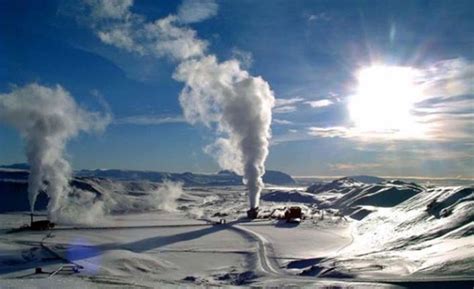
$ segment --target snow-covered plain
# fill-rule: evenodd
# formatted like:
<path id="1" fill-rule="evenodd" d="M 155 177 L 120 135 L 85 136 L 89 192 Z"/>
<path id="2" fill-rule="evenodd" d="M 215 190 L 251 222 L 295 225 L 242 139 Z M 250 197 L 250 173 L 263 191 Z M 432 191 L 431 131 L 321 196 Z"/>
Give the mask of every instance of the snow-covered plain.
<path id="1" fill-rule="evenodd" d="M 441 187 L 427 188 L 411 183 L 396 181 L 373 184 L 346 178 L 307 187 L 267 186 L 262 196 L 260 218 L 252 221 L 246 220 L 247 197 L 243 186 L 211 186 L 185 187 L 173 202 L 164 207 L 151 205 L 149 190 L 159 189 L 160 184 L 134 181 L 130 182 L 91 178 L 81 180 L 100 193 L 101 199 L 110 198 L 116 206 L 84 225 L 59 225 L 50 231 L 9 231 L 29 222 L 29 217 L 23 212 L 0 213 L 0 288 L 172 288 L 228 286 L 335 288 L 472 288 L 474 281 L 474 195 L 472 187 Z M 286 206 L 299 205 L 307 217 L 299 224 L 290 224 L 276 218 Z M 61 271 L 53 275 L 48 274 L 67 264 L 81 265 L 79 273 Z M 42 267 L 44 274 L 34 274 L 35 267 Z M 215 224 L 224 218 L 227 224 Z"/>

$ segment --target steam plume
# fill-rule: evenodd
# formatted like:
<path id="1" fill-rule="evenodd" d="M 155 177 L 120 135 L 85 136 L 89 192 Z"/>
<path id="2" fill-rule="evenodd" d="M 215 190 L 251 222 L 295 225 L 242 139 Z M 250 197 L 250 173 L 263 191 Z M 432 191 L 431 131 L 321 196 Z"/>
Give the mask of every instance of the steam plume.
<path id="1" fill-rule="evenodd" d="M 126 10 L 120 9 L 120 13 L 102 13 L 104 5 L 91 5 L 90 1 L 86 1 L 92 13 L 92 27 L 103 42 L 131 52 L 170 58 L 178 62 L 178 66 L 173 76 L 176 80 L 186 83 L 179 98 L 186 119 L 193 124 L 200 122 L 209 127 L 215 127 L 218 135 L 214 144 L 207 147 L 207 151 L 215 152 L 220 166 L 225 169 L 230 169 L 243 175 L 249 191 L 249 201 L 251 208 L 258 207 L 260 193 L 263 187 L 262 177 L 265 171 L 264 165 L 268 154 L 268 148 L 270 136 L 271 110 L 274 104 L 274 96 L 267 82 L 260 77 L 253 77 L 246 70 L 242 69 L 239 61 L 234 59 L 220 63 L 214 55 L 206 53 L 208 42 L 198 39 L 196 31 L 184 25 L 204 20 L 217 14 L 217 5 L 214 1 L 203 0 L 199 1 L 186 1 L 178 10 L 178 14 L 168 16 L 153 22 L 146 22 L 144 17 L 130 12 L 131 1 L 126 1 Z M 121 19 L 117 19 L 115 15 L 122 15 Z"/>
<path id="2" fill-rule="evenodd" d="M 15 128 L 21 133 L 26 145 L 26 153 L 30 168 L 30 173 L 28 183 L 28 192 L 31 212 L 33 212 L 37 196 L 42 190 L 49 196 L 48 211 L 49 218 L 53 220 L 57 219 L 59 211 L 64 200 L 71 191 L 69 183 L 71 176 L 71 167 L 69 163 L 64 157 L 64 151 L 67 141 L 82 131 L 99 130 L 104 129 L 109 121 L 108 117 L 104 117 L 99 114 L 86 111 L 78 107 L 71 95 L 59 85 L 48 87 L 35 84 L 30 84 L 23 87 L 17 87 L 12 92 L 0 95 L 0 122 L 8 124 Z"/>
<path id="3" fill-rule="evenodd" d="M 265 172 L 264 163 L 267 157 L 270 134 L 271 114 L 274 98 L 269 86 L 262 78 L 250 76 L 247 71 L 241 69 L 238 61 L 234 60 L 218 63 L 215 56 L 207 56 L 202 58 L 185 61 L 179 65 L 174 75 L 175 80 L 184 81 L 186 85 L 180 96 L 180 101 L 185 116 L 191 123 L 202 122 L 208 126 L 215 122 L 217 126 L 217 130 L 221 137 L 208 149 L 217 153 L 219 165 L 223 168 L 232 170 L 242 174 L 249 191 L 250 208 L 258 207 L 260 193 L 263 187 L 262 177 Z"/>
<path id="4" fill-rule="evenodd" d="M 182 183 L 168 181 L 164 181 L 161 187 L 156 190 L 151 191 L 149 197 L 147 198 L 148 204 L 157 209 L 170 212 L 177 210 L 177 200 L 183 193 L 182 187 Z"/>

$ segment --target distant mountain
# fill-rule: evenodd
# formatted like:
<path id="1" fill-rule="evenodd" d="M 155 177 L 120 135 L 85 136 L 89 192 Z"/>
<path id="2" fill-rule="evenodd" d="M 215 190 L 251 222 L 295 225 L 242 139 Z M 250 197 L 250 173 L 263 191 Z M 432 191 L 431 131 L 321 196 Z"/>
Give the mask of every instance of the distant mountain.
<path id="1" fill-rule="evenodd" d="M 209 186 L 224 185 L 242 185 L 242 177 L 235 173 L 227 170 L 221 171 L 216 174 L 198 174 L 189 172 L 181 173 L 156 172 L 152 171 L 119 170 L 111 169 L 104 170 L 102 169 L 97 169 L 95 170 L 85 170 L 77 171 L 74 175 L 81 177 L 97 177 L 123 181 L 134 181 L 143 180 L 156 182 L 160 182 L 167 180 L 184 183 L 184 185 L 191 186 L 196 186 L 205 185 Z M 282 172 L 268 170 L 263 177 L 264 183 L 279 185 L 294 185 L 296 182 L 291 176 Z"/>
<path id="2" fill-rule="evenodd" d="M 188 172 L 182 173 L 150 172 L 141 171 L 111 170 L 83 170 L 77 172 L 71 182 L 73 187 L 93 193 L 99 197 L 105 194 L 110 194 L 118 192 L 122 192 L 132 195 L 140 195 L 151 190 L 156 190 L 160 185 L 153 182 L 161 182 L 165 180 L 169 180 L 177 182 L 181 182 L 186 186 L 223 186 L 242 185 L 242 177 L 230 171 L 222 171 L 215 174 L 196 174 Z M 0 213 L 12 211 L 29 211 L 28 192 L 28 180 L 29 172 L 21 165 L 14 165 L 12 166 L 4 166 L 0 171 Z M 271 182 L 278 185 L 291 185 L 296 182 L 290 176 L 278 171 L 268 171 L 264 178 L 265 182 Z M 36 210 L 45 210 L 48 203 L 48 197 L 43 193 L 39 193 L 36 205 Z M 120 208 L 124 210 L 130 210 L 134 208 Z"/>
<path id="3" fill-rule="evenodd" d="M 93 177 L 106 178 L 114 180 L 129 181 L 138 181 L 142 180 L 156 182 L 161 182 L 165 180 L 180 182 L 187 186 L 194 186 L 205 185 L 212 186 L 225 185 L 242 185 L 242 176 L 228 170 L 222 170 L 215 174 L 200 174 L 188 172 L 180 173 L 174 173 L 150 171 L 124 170 L 112 169 L 97 169 L 93 170 L 83 170 L 77 171 L 73 174 L 78 177 Z M 263 178 L 264 183 L 278 185 L 293 185 L 297 182 L 289 175 L 279 171 L 267 170 Z M 29 165 L 24 163 L 19 163 L 10 165 L 0 165 L 0 168 L 20 170 L 29 170 Z M 24 178 L 24 175 L 20 176 L 23 173 L 17 172 L 17 178 Z M 7 174 L 10 178 L 14 177 L 11 173 Z M 2 175 L 2 171 L 0 171 L 0 179 Z"/>
<path id="4" fill-rule="evenodd" d="M 374 176 L 360 175 L 355 175 L 357 176 L 352 176 L 346 177 L 352 179 L 359 182 L 369 184 L 379 184 L 384 182 L 385 180 L 385 179 L 378 177 Z"/>
<path id="5" fill-rule="evenodd" d="M 295 190 L 285 191 L 279 190 L 275 190 L 277 191 L 272 191 L 268 193 L 264 193 L 261 198 L 261 200 L 271 202 L 281 202 L 286 203 L 290 202 L 297 203 L 307 203 L 309 204 L 318 203 L 318 197 L 313 194 L 303 192 Z"/>
<path id="6" fill-rule="evenodd" d="M 29 211 L 28 190 L 28 178 L 29 174 L 27 170 L 14 169 L 10 168 L 8 169 L 0 169 L 0 213 L 14 211 Z M 94 187 L 94 182 L 86 178 L 75 178 L 71 181 L 71 185 L 76 188 L 91 192 L 98 196 L 99 196 L 103 193 Z M 48 196 L 42 192 L 38 196 L 35 206 L 36 210 L 45 210 L 48 203 Z"/>
<path id="7" fill-rule="evenodd" d="M 340 193 L 347 193 L 355 187 L 359 187 L 364 185 L 364 183 L 355 180 L 350 177 L 345 177 L 343 178 L 337 179 L 330 182 L 318 182 L 313 184 L 307 188 L 307 192 L 315 194 L 336 191 Z"/>
<path id="8" fill-rule="evenodd" d="M 12 169 L 25 170 L 29 170 L 30 168 L 29 164 L 25 163 L 15 163 L 17 164 L 4 165 L 0 165 L 0 168 Z"/>
<path id="9" fill-rule="evenodd" d="M 267 170 L 263 177 L 264 184 L 265 183 L 269 184 L 282 185 L 292 185 L 296 184 L 296 181 L 289 175 L 285 173 L 279 171 Z"/>

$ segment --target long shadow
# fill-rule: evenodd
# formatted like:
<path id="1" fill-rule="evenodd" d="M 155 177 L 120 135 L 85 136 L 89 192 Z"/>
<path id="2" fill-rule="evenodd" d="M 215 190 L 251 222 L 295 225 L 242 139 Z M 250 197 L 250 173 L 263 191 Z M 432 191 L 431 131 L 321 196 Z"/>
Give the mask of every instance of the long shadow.
<path id="1" fill-rule="evenodd" d="M 240 220 L 236 220 L 226 224 L 214 225 L 209 225 L 209 227 L 198 230 L 187 232 L 177 234 L 165 237 L 159 236 L 152 237 L 128 243 L 122 244 L 114 244 L 106 245 L 103 249 L 107 250 L 112 249 L 119 247 L 125 249 L 138 253 L 151 250 L 157 248 L 162 247 L 176 243 L 197 239 L 209 234 L 211 234 L 227 229 L 231 226 L 243 222 Z"/>
<path id="2" fill-rule="evenodd" d="M 147 225 L 123 226 L 119 226 L 113 227 L 115 226 L 93 227 L 65 227 L 55 228 L 54 231 L 91 231 L 114 230 L 121 230 L 125 229 L 129 230 L 134 229 L 149 229 L 158 228 L 156 229 L 163 228 L 174 228 L 197 227 L 206 227 L 212 225 L 210 224 L 205 224 L 207 223 L 201 224 L 198 223 L 194 224 L 187 224 L 165 225 Z"/>
<path id="3" fill-rule="evenodd" d="M 285 220 L 279 220 L 275 225 L 275 227 L 280 228 L 285 228 L 289 229 L 294 228 L 300 225 L 300 223 L 292 222 L 288 222 Z"/>
<path id="4" fill-rule="evenodd" d="M 297 227 L 301 224 L 300 223 L 294 222 L 288 222 L 285 220 L 278 220 L 275 222 L 262 221 L 258 222 L 252 222 L 247 225 L 249 227 L 268 226 L 273 226 L 279 228 L 287 228 L 289 229 Z M 270 221 L 273 221 L 273 219 L 270 219 Z"/>
<path id="5" fill-rule="evenodd" d="M 157 236 L 144 239 L 127 243 L 110 243 L 94 246 L 58 244 L 68 246 L 63 249 L 60 249 L 65 256 L 64 257 L 71 262 L 75 262 L 81 260 L 98 256 L 108 250 L 120 249 L 132 251 L 136 253 L 140 253 L 146 251 L 185 241 L 188 241 L 200 238 L 204 236 L 225 230 L 236 224 L 245 222 L 243 219 L 230 222 L 226 224 L 216 225 L 208 225 L 208 227 L 201 229 L 177 234 L 169 236 Z M 11 266 L 4 263 L 6 262 L 0 263 L 0 275 L 33 268 L 39 266 L 52 265 L 62 263 L 65 261 L 60 259 L 54 259 L 56 260 L 38 261 L 34 261 L 22 264 L 15 265 Z M 18 255 L 11 254 L 10 256 L 2 255 L 2 260 L 13 260 L 18 259 Z"/>

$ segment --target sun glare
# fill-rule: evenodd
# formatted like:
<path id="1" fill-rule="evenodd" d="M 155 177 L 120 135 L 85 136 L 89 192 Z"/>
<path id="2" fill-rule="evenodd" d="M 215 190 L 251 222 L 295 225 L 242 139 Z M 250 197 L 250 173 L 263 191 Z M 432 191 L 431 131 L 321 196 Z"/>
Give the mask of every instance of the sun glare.
<path id="1" fill-rule="evenodd" d="M 411 111 L 413 109 L 414 103 L 420 91 L 415 84 L 416 70 L 409 67 L 377 65 L 364 68 L 357 73 L 358 85 L 356 94 L 351 97 L 349 104 L 349 110 L 350 116 L 356 127 L 359 131 L 381 133 L 379 132 L 409 134 L 415 133 L 416 124 Z"/>

